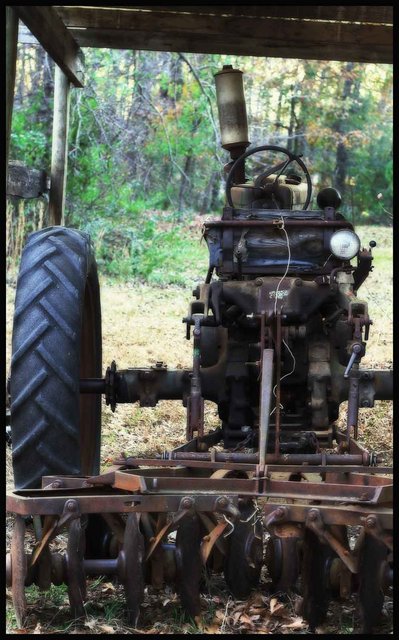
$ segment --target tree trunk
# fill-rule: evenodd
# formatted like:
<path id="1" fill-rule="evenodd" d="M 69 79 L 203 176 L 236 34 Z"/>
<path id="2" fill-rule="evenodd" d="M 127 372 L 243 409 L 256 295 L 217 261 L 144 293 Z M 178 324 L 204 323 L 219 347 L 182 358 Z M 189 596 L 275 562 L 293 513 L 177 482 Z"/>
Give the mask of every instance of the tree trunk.
<path id="1" fill-rule="evenodd" d="M 338 138 L 336 150 L 336 163 L 334 173 L 334 186 L 336 187 L 343 198 L 346 188 L 346 184 L 348 160 L 348 155 L 344 136 L 347 130 L 347 114 L 349 109 L 347 104 L 345 101 L 350 97 L 353 87 L 353 80 L 352 73 L 354 66 L 354 62 L 348 62 L 345 68 L 345 77 L 342 95 L 342 102 L 343 106 L 338 119 L 332 128 L 338 133 Z"/>
<path id="2" fill-rule="evenodd" d="M 178 202 L 178 206 L 179 214 L 183 210 L 185 201 L 185 195 L 187 187 L 190 183 L 190 175 L 192 171 L 194 163 L 194 156 L 190 154 L 186 156 L 184 166 L 184 176 L 182 173 L 181 178 Z"/>

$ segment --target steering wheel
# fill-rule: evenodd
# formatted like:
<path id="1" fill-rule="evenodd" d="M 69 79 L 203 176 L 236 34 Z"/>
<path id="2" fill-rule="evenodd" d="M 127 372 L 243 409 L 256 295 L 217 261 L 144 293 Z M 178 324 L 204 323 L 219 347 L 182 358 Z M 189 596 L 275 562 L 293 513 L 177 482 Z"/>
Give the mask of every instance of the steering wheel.
<path id="1" fill-rule="evenodd" d="M 248 157 L 262 151 L 268 151 L 281 152 L 287 156 L 287 160 L 273 166 L 261 174 L 255 181 L 255 186 L 260 186 L 260 181 L 277 171 L 278 173 L 272 185 L 272 191 L 277 182 L 279 177 L 289 164 L 296 162 L 301 168 L 305 175 L 307 184 L 307 191 L 306 200 L 302 210 L 308 209 L 312 193 L 312 186 L 309 171 L 299 155 L 295 155 L 286 148 L 273 145 L 263 145 L 249 150 L 236 159 L 229 172 L 226 182 L 226 196 L 228 204 L 233 208 L 234 207 L 231 195 L 231 189 L 233 185 L 233 177 L 236 170 L 244 161 Z"/>

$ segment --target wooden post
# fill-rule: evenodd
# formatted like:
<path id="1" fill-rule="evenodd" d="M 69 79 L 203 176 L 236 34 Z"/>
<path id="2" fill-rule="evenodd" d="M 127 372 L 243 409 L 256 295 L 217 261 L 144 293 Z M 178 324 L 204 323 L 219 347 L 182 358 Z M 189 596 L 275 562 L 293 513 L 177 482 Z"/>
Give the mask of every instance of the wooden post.
<path id="1" fill-rule="evenodd" d="M 18 30 L 18 17 L 13 6 L 6 6 L 6 182 L 7 180 L 8 172 L 9 150 L 11 129 L 14 93 L 16 69 Z"/>
<path id="2" fill-rule="evenodd" d="M 52 136 L 51 179 L 49 207 L 49 226 L 64 224 L 65 190 L 67 173 L 67 148 L 69 124 L 70 81 L 60 68 L 56 64 L 55 69 L 54 102 L 53 129 Z"/>

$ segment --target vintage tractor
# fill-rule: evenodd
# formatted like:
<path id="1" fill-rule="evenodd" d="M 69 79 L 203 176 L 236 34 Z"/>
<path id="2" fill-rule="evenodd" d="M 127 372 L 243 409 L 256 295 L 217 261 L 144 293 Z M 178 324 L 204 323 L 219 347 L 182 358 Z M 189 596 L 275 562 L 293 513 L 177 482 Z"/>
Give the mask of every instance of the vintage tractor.
<path id="1" fill-rule="evenodd" d="M 228 589 L 236 598 L 245 599 L 258 585 L 264 564 L 272 592 L 301 592 L 303 615 L 312 630 L 324 621 L 331 597 L 345 599 L 356 593 L 362 616 L 363 631 L 368 632 L 377 624 L 386 591 L 392 584 L 392 468 L 380 466 L 377 456 L 357 443 L 359 407 L 372 407 L 375 399 L 392 399 L 392 372 L 360 369 L 371 324 L 366 304 L 356 294 L 372 268 L 371 249 L 362 248 L 352 225 L 338 211 L 341 195 L 330 187 L 318 192 L 317 209 L 309 210 L 312 188 L 309 172 L 300 156 L 271 144 L 249 149 L 242 72 L 226 66 L 215 76 L 223 146 L 232 156 L 226 168 L 226 202 L 221 219 L 203 225 L 209 252 L 209 267 L 205 282 L 196 288 L 184 324 L 193 344 L 193 368 L 170 370 L 162 361 L 151 367 L 119 370 L 113 361 L 102 378 L 100 306 L 97 273 L 89 237 L 80 231 L 54 226 L 30 235 L 23 253 L 16 295 L 10 392 L 15 490 L 7 495 L 7 509 L 16 515 L 11 551 L 7 558 L 7 578 L 19 623 L 26 617 L 25 585 L 35 583 L 44 590 L 53 584 L 67 583 L 73 615 L 83 616 L 87 575 L 117 576 L 125 588 L 127 614 L 135 626 L 146 582 L 160 589 L 165 582 L 175 582 L 185 611 L 193 618 L 201 614 L 202 572 L 223 572 Z M 113 411 L 120 402 L 152 407 L 161 399 L 179 399 L 187 408 L 186 443 L 154 458 L 124 457 L 99 476 L 101 395 Z M 211 432 L 204 432 L 204 400 L 216 403 L 221 425 Z M 37 541 L 29 554 L 25 549 L 25 528 L 32 521 Z M 341 402 L 348 400 L 346 427 L 340 431 L 335 424 Z M 68 532 L 66 552 L 54 552 L 53 541 L 65 528 Z M 276 153 L 277 160 L 262 162 L 259 158 Z M 257 157 L 251 177 L 247 177 L 248 164 Z"/>

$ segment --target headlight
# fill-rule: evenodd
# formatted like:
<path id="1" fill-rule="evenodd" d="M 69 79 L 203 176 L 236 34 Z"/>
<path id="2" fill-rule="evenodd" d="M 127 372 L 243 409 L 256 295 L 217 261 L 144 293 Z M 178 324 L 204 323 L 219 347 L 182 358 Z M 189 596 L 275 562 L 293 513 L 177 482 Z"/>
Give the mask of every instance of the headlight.
<path id="1" fill-rule="evenodd" d="M 360 251 L 360 240 L 356 233 L 347 229 L 342 229 L 333 234 L 330 240 L 330 249 L 333 255 L 341 259 L 350 260 Z"/>

